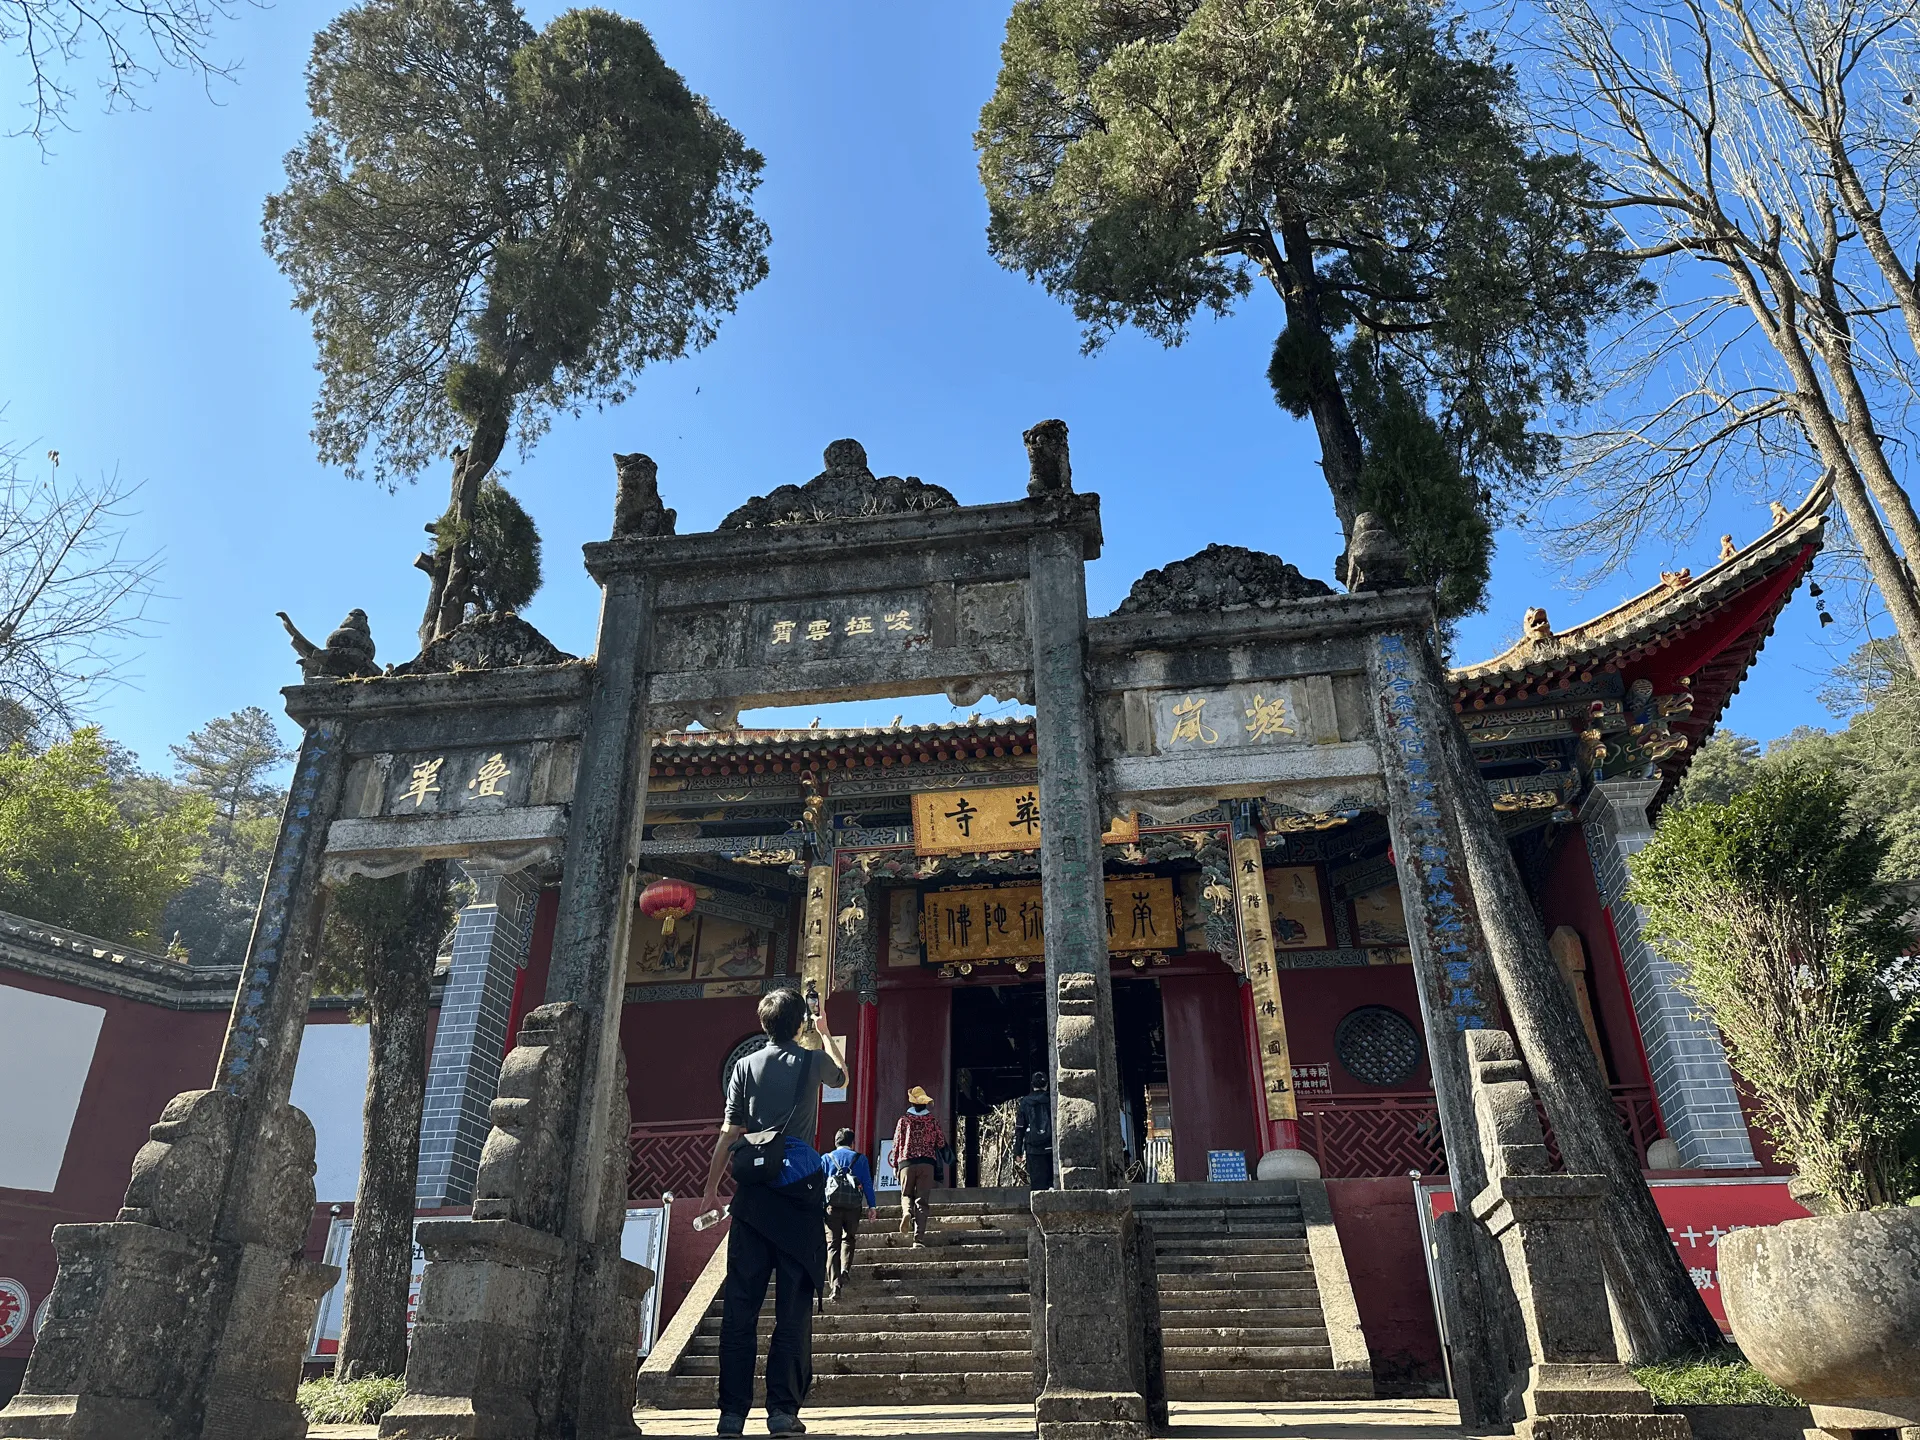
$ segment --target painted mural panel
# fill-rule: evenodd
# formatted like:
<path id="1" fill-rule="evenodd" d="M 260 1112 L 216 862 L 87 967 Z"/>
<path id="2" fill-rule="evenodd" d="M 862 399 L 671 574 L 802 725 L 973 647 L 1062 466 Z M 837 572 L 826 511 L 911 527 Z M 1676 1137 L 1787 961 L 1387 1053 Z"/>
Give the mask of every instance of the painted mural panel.
<path id="1" fill-rule="evenodd" d="M 1328 946 L 1328 927 L 1316 866 L 1305 865 L 1268 868 L 1265 873 L 1273 944 L 1277 950 L 1323 949 Z"/>
<path id="2" fill-rule="evenodd" d="M 631 985 L 708 982 L 705 995 L 758 994 L 760 978 L 770 973 L 771 935 L 767 930 L 726 918 L 699 914 L 681 919 L 670 936 L 664 933 L 662 921 L 635 913 L 631 927 L 627 983 Z"/>

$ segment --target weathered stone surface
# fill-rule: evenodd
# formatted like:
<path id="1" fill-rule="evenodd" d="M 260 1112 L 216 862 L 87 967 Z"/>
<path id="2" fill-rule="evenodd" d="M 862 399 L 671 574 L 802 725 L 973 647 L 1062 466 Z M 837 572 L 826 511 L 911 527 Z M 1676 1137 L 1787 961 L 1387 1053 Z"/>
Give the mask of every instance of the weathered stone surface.
<path id="1" fill-rule="evenodd" d="M 356 608 L 330 633 L 324 646 L 316 646 L 303 635 L 285 612 L 277 612 L 290 637 L 303 673 L 307 680 L 359 678 L 379 675 L 380 671 L 375 661 L 375 646 L 371 637 L 369 621 L 364 611 Z"/>
<path id="2" fill-rule="evenodd" d="M 528 1014 L 514 1048 L 503 1063 L 490 1111 L 493 1127 L 483 1149 L 475 1184 L 474 1219 L 509 1221 L 548 1233 L 559 1233 L 566 1201 L 568 1151 L 572 1140 L 575 1098 L 588 1043 L 588 1019 L 584 1010 L 573 1004 L 542 1005 Z"/>
<path id="3" fill-rule="evenodd" d="M 1135 581 L 1116 614 L 1174 614 L 1245 607 L 1269 608 L 1280 603 L 1334 594 L 1332 587 L 1303 573 L 1277 556 L 1235 545 L 1211 544 L 1193 556 L 1148 572 Z"/>
<path id="4" fill-rule="evenodd" d="M 1028 494 L 1031 499 L 1072 491 L 1071 472 L 1067 426 L 1063 420 L 1050 419 L 1041 422 L 1024 432 L 1023 439 L 1029 456 L 1030 470 Z"/>
<path id="5" fill-rule="evenodd" d="M 670 535 L 675 532 L 677 512 L 663 505 L 657 483 L 657 464 L 647 454 L 614 454 L 618 481 L 613 536 L 651 536 Z"/>
<path id="6" fill-rule="evenodd" d="M 1654 1414 L 1653 1399 L 1618 1360 L 1598 1244 L 1597 1221 L 1607 1182 L 1600 1176 L 1550 1172 L 1532 1090 L 1511 1035 L 1490 1028 L 1466 1034 L 1473 1099 L 1488 1186 L 1471 1200 L 1470 1211 L 1500 1243 L 1523 1319 L 1531 1357 L 1519 1434 L 1539 1440 L 1638 1440 L 1642 1437 L 1682 1437 L 1689 1434 L 1684 1417 Z"/>
<path id="7" fill-rule="evenodd" d="M 1879 1422 L 1874 1429 L 1920 1424 L 1920 1208 L 1905 1208 L 1794 1220 L 1773 1226 L 1741 1230 L 1721 1238 L 1719 1259 L 1722 1293 L 1734 1334 L 1750 1361 L 1771 1379 L 1815 1405 L 1815 1424 L 1832 1425 L 1821 1413 L 1824 1407 L 1846 1407 L 1900 1417 Z"/>
<path id="8" fill-rule="evenodd" d="M 1058 1189 L 1032 1192 L 1032 1208 L 1041 1239 L 1042 1274 L 1035 1284 L 1045 1358 L 1043 1384 L 1036 1405 L 1036 1428 L 1041 1440 L 1077 1440 L 1093 1436 L 1124 1440 L 1165 1432 L 1167 1417 L 1157 1285 L 1153 1273 L 1151 1235 L 1142 1236 L 1129 1190 Z"/>
<path id="9" fill-rule="evenodd" d="M 449 632 L 428 644 L 414 660 L 392 668 L 388 675 L 411 676 L 478 670 L 492 670 L 560 664 L 577 658 L 558 649 L 525 620 L 511 612 L 474 615 Z"/>
<path id="10" fill-rule="evenodd" d="M 803 485 L 784 485 L 733 510 L 721 522 L 720 529 L 802 525 L 825 520 L 957 507 L 957 502 L 949 491 L 915 477 L 875 476 L 869 467 L 865 450 L 857 440 L 843 439 L 831 443 L 824 452 L 825 470 Z"/>
<path id="11" fill-rule="evenodd" d="M 1346 556 L 1345 582 L 1351 591 L 1401 589 L 1412 582 L 1410 559 L 1398 540 L 1380 519 L 1369 511 L 1356 517 Z"/>

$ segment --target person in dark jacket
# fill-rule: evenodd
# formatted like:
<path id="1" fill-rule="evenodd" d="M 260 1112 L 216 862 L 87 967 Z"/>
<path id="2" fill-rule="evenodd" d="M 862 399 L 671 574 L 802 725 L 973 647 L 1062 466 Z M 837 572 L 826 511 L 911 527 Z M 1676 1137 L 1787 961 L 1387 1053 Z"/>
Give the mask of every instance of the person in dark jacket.
<path id="1" fill-rule="evenodd" d="M 740 1183 L 732 1199 L 719 1355 L 719 1436 L 742 1436 L 751 1406 L 758 1319 L 770 1278 L 777 1276 L 775 1316 L 765 1370 L 768 1432 L 775 1437 L 805 1433 L 798 1413 L 811 1383 L 811 1315 L 815 1294 L 825 1286 L 825 1233 L 821 1223 L 826 1181 L 813 1143 L 820 1087 L 847 1084 L 843 1046 L 827 1029 L 822 1015 L 809 1021 L 809 1007 L 797 991 L 783 988 L 768 993 L 760 1001 L 757 1015 L 770 1043 L 737 1063 L 729 1080 L 724 1117 L 708 1175 L 703 1211 L 717 1210 L 720 1179 L 734 1144 L 750 1132 L 781 1131 L 785 1138 L 779 1183 Z M 815 1027 L 822 1047 L 811 1051 L 795 1042 L 803 1023 Z"/>
<path id="2" fill-rule="evenodd" d="M 854 1256 L 860 1219 L 876 1217 L 877 1202 L 867 1157 L 853 1149 L 854 1132 L 848 1128 L 840 1128 L 835 1135 L 835 1148 L 822 1156 L 826 1190 L 827 1261 L 825 1298 L 836 1302 Z"/>
<path id="3" fill-rule="evenodd" d="M 1018 1101 L 1013 1138 L 1014 1148 L 1023 1154 L 1031 1189 L 1047 1189 L 1052 1187 L 1054 1175 L 1053 1136 L 1053 1108 L 1046 1072 L 1035 1072 L 1031 1078 L 1032 1091 Z"/>

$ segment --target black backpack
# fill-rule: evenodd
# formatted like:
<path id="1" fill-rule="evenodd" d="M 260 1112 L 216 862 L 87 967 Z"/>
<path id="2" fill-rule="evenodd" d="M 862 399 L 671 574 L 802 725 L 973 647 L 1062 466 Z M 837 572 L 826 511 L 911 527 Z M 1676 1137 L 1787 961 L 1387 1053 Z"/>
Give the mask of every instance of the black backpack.
<path id="1" fill-rule="evenodd" d="M 830 1208 L 866 1208 L 865 1197 L 853 1172 L 855 1161 L 849 1160 L 844 1169 L 830 1170 L 824 1203 Z"/>

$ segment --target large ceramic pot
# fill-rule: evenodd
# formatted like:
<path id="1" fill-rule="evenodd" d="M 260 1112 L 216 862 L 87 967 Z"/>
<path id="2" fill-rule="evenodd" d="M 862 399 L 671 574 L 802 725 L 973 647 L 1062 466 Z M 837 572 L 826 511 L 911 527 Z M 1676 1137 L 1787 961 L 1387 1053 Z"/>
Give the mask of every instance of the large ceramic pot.
<path id="1" fill-rule="evenodd" d="M 1812 1404 L 1816 1424 L 1835 1432 L 1920 1425 L 1920 1208 L 1909 1207 L 1866 1213 L 1823 1216 L 1734 1232 L 1719 1241 L 1719 1277 L 1725 1308 L 1735 1336 L 1748 1359 L 1772 1381 Z"/>

